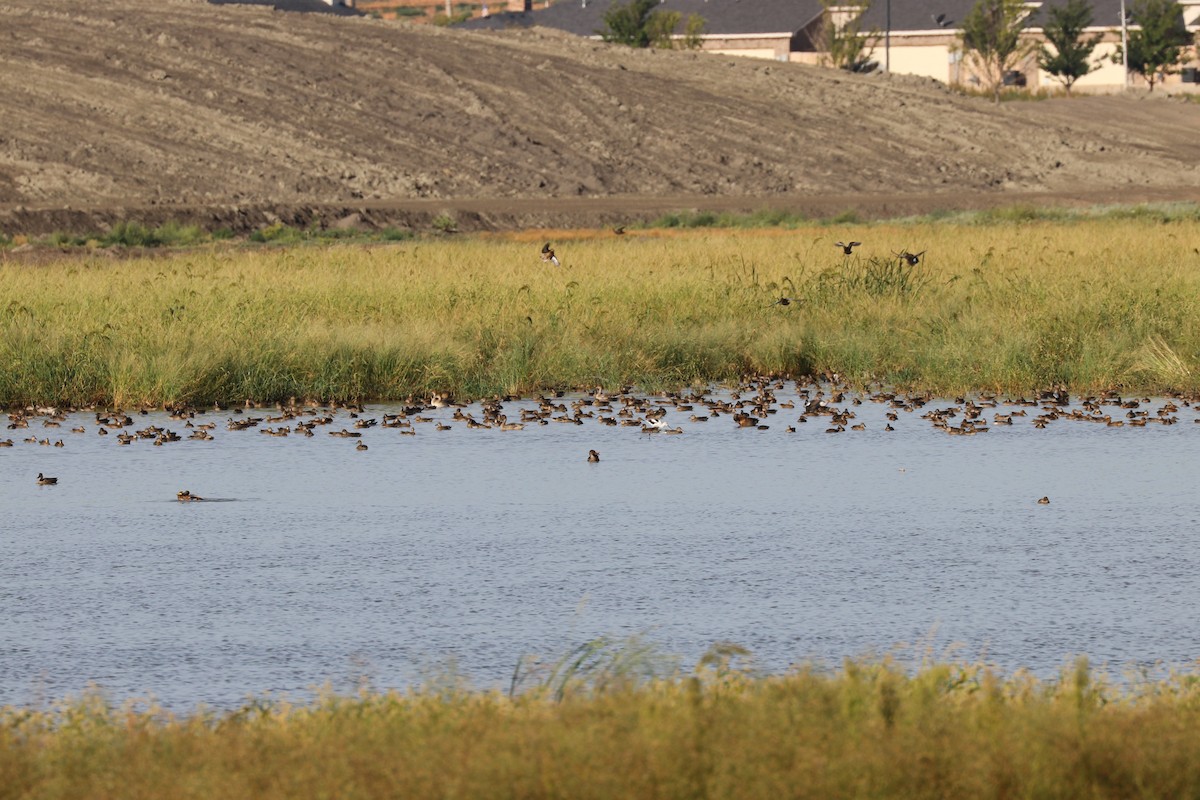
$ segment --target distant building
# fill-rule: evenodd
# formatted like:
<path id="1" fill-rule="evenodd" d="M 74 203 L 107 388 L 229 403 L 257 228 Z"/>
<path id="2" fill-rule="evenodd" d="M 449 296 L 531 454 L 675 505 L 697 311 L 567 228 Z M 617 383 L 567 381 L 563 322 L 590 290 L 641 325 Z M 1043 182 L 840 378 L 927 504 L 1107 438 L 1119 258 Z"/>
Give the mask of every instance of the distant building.
<path id="1" fill-rule="evenodd" d="M 701 49 L 722 54 L 815 64 L 822 63 L 823 5 L 817 0 L 662 0 L 661 7 L 680 13 L 684 19 L 695 13 L 706 20 Z M 976 0 L 874 0 L 859 22 L 861 29 L 879 35 L 870 59 L 894 73 L 927 76 L 949 84 L 970 85 L 982 83 L 962 54 L 961 25 Z M 463 22 L 462 27 L 477 29 L 543 26 L 597 39 L 604 28 L 603 16 L 615 0 L 557 0 L 547 8 L 508 10 Z M 1125 83 L 1124 68 L 1111 60 L 1121 41 L 1120 0 L 1091 0 L 1095 26 L 1088 32 L 1104 36 L 1092 55 L 1099 69 L 1075 83 L 1075 91 L 1105 92 L 1121 89 Z M 1031 88 L 1060 86 L 1052 77 L 1038 68 L 1036 58 L 1030 58 L 1009 76 L 1010 81 Z M 1172 90 L 1199 90 L 1196 53 L 1193 47 L 1191 69 L 1169 77 L 1165 84 Z M 1040 38 L 1044 9 L 1057 3 L 1028 2 L 1027 35 Z M 1194 34 L 1200 29 L 1200 0 L 1179 0 L 1185 23 Z M 853 5 L 833 9 L 843 22 L 857 11 Z M 1131 76 L 1131 85 L 1144 85 L 1137 76 Z M 1126 0 L 1127 13 L 1134 0 Z"/>
<path id="2" fill-rule="evenodd" d="M 208 0 L 209 4 L 222 5 L 236 4 L 259 5 L 268 6 L 280 11 L 315 13 L 327 13 L 345 16 L 360 16 L 361 12 L 354 9 L 352 0 Z"/>

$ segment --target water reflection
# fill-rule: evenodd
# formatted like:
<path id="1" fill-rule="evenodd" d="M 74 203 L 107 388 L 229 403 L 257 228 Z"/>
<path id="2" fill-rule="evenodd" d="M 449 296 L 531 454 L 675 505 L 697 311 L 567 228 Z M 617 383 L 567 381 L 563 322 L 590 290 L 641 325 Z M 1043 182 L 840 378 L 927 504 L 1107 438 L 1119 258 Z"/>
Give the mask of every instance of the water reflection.
<path id="1" fill-rule="evenodd" d="M 826 434 L 828 416 L 797 423 L 802 406 L 790 384 L 777 398 L 798 405 L 762 418 L 770 429 L 739 428 L 727 414 L 700 424 L 667 403 L 663 426 L 684 428 L 677 437 L 599 423 L 527 425 L 524 430 L 470 429 L 448 407 L 428 412 L 413 434 L 378 426 L 357 430 L 346 410 L 309 438 L 226 430 L 232 412 L 201 414 L 193 423 L 216 422 L 211 441 L 117 444 L 115 435 L 98 436 L 92 414 L 73 414 L 61 427 L 64 448 L 23 443 L 0 450 L 0 589 L 5 635 L 0 650 L 0 703 L 29 703 L 77 692 L 93 680 L 118 697 L 151 691 L 172 706 L 229 705 L 254 692 L 304 693 L 324 680 L 346 690 L 364 673 L 378 686 L 404 686 L 452 662 L 478 685 L 504 684 L 522 654 L 558 655 L 589 637 L 642 633 L 689 663 L 717 640 L 739 641 L 770 671 L 807 658 L 831 662 L 905 642 L 931 641 L 936 654 L 961 641 L 959 655 L 1051 674 L 1075 653 L 1111 664 L 1191 661 L 1200 649 L 1200 558 L 1191 539 L 1200 511 L 1189 470 L 1200 446 L 1191 408 L 1178 409 L 1179 425 L 1116 426 L 1063 420 L 1035 429 L 1037 409 L 981 436 L 948 436 L 920 415 L 952 403 L 937 400 L 909 413 L 871 402 L 851 407 L 865 430 Z M 134 418 L 134 429 L 154 425 L 187 433 L 160 412 Z M 225 502 L 176 502 L 184 489 Z M 505 403 L 510 421 L 536 403 Z M 373 406 L 358 419 L 397 413 L 400 408 Z M 36 485 L 38 471 L 61 479 L 57 486 Z M 326 435 L 344 428 L 362 432 L 358 439 Z M 461 410 L 480 420 L 481 407 Z"/>

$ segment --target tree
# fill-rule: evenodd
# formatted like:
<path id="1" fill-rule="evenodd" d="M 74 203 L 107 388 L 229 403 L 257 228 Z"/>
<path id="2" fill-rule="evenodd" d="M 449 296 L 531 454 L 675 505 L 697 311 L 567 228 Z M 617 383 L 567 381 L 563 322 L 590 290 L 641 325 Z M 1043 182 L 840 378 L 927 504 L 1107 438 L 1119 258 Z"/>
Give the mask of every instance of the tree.
<path id="1" fill-rule="evenodd" d="M 604 41 L 640 48 L 653 47 L 669 49 L 676 45 L 671 36 L 682 20 L 681 12 L 658 10 L 659 0 L 628 0 L 627 4 L 615 3 L 603 15 L 605 29 L 599 32 Z M 698 47 L 705 22 L 699 15 L 691 14 L 686 20 L 684 36 L 680 43 L 681 48 L 692 49 Z"/>
<path id="2" fill-rule="evenodd" d="M 823 9 L 821 40 L 829 62 L 835 67 L 852 71 L 864 71 L 881 35 L 877 30 L 862 32 L 862 18 L 870 6 L 870 0 L 853 0 L 849 3 L 836 0 L 821 0 Z"/>
<path id="3" fill-rule="evenodd" d="M 1068 0 L 1065 6 L 1056 6 L 1048 9 L 1048 18 L 1043 28 L 1045 38 L 1054 49 L 1053 53 L 1044 45 L 1039 49 L 1038 60 L 1039 66 L 1062 83 L 1068 96 L 1075 81 L 1099 68 L 1099 64 L 1089 61 L 1093 52 L 1102 37 L 1102 33 L 1084 38 L 1084 30 L 1093 24 L 1092 9 L 1086 0 Z"/>
<path id="4" fill-rule="evenodd" d="M 1175 0 L 1136 0 L 1132 12 L 1132 21 L 1138 28 L 1131 30 L 1128 36 L 1128 55 L 1121 54 L 1128 64 L 1128 68 L 1145 78 L 1152 93 L 1155 84 L 1182 62 L 1184 50 L 1193 40 L 1185 25 L 1181 8 Z"/>
<path id="5" fill-rule="evenodd" d="M 993 93 L 994 101 L 999 104 L 1005 74 L 1031 52 L 1035 45 L 1030 41 L 1022 41 L 1024 21 L 1029 9 L 1022 0 L 978 0 L 964 20 L 961 35 L 965 51 L 971 55 Z"/>
<path id="6" fill-rule="evenodd" d="M 649 17 L 655 12 L 659 0 L 628 0 L 627 4 L 615 3 L 603 14 L 605 29 L 600 33 L 603 41 L 641 48 L 649 47 L 650 35 L 647 26 Z"/>
<path id="7" fill-rule="evenodd" d="M 705 18 L 698 14 L 691 12 L 685 20 L 683 37 L 679 42 L 681 49 L 691 50 L 700 49 L 702 45 L 702 37 L 707 24 Z"/>

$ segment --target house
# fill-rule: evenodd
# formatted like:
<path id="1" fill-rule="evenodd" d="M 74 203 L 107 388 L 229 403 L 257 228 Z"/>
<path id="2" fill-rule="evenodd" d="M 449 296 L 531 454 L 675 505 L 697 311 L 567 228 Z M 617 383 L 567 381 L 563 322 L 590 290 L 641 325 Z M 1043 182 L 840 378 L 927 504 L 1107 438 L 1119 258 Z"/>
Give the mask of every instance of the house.
<path id="1" fill-rule="evenodd" d="M 970 86 L 984 83 L 962 51 L 961 26 L 976 0 L 874 0 L 864 13 L 854 5 L 833 6 L 833 22 L 842 24 L 857 16 L 860 30 L 871 32 L 874 45 L 870 57 L 881 69 L 895 73 L 927 76 L 949 84 Z M 660 0 L 660 8 L 680 13 L 682 19 L 697 13 L 707 22 L 700 43 L 703 50 L 724 54 L 814 64 L 825 62 L 822 41 L 825 8 L 819 0 Z M 598 38 L 604 27 L 604 14 L 616 0 L 558 0 L 544 9 L 540 1 L 519 10 L 508 10 L 463 22 L 463 27 L 481 29 L 540 26 L 562 30 L 582 36 Z M 1092 56 L 1099 69 L 1075 83 L 1075 91 L 1120 91 L 1126 84 L 1124 67 L 1111 61 L 1121 42 L 1121 0 L 1090 0 L 1095 26 L 1088 31 L 1103 37 Z M 1029 57 L 1005 80 L 1031 88 L 1060 86 L 1053 78 L 1038 68 L 1035 57 Z M 1025 23 L 1028 36 L 1041 39 L 1044 8 L 1056 2 L 1028 2 L 1029 13 Z M 1166 84 L 1173 90 L 1198 91 L 1197 69 L 1168 77 Z M 1190 31 L 1200 31 L 1200 0 L 1178 0 Z M 1130 86 L 1145 86 L 1138 76 L 1130 76 Z M 1199 66 L 1193 49 L 1193 67 Z M 1127 12 L 1134 0 L 1126 0 Z"/>
<path id="2" fill-rule="evenodd" d="M 240 4 L 269 6 L 278 11 L 317 13 L 326 13 L 344 16 L 361 16 L 361 13 L 353 8 L 353 0 L 208 0 L 209 4 L 220 5 Z"/>
<path id="3" fill-rule="evenodd" d="M 725 54 L 787 61 L 794 52 L 813 52 L 824 9 L 819 0 L 664 0 L 659 4 L 662 9 L 680 13 L 684 20 L 694 13 L 705 19 L 705 32 L 701 37 L 703 49 Z M 505 11 L 465 22 L 462 27 L 481 29 L 540 26 L 553 28 L 588 37 L 598 37 L 605 27 L 604 16 L 615 0 L 557 0 L 543 9 L 539 0 L 531 10 Z"/>

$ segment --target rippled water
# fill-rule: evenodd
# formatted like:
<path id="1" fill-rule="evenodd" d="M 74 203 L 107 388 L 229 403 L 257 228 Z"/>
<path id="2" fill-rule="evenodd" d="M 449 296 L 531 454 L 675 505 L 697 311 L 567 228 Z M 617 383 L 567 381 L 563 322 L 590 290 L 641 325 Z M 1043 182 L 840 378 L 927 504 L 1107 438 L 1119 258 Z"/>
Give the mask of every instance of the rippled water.
<path id="1" fill-rule="evenodd" d="M 410 685 L 451 665 L 479 686 L 504 684 L 522 654 L 557 656 L 589 638 L 640 633 L 688 664 L 717 640 L 742 643 L 768 671 L 806 660 L 832 661 L 924 640 L 939 657 L 957 642 L 956 656 L 1052 674 L 1076 653 L 1118 669 L 1133 662 L 1183 664 L 1200 656 L 1200 509 L 1194 474 L 1200 442 L 1192 408 L 1180 408 L 1178 425 L 1134 428 L 1062 420 L 1037 430 L 1028 417 L 980 436 L 949 437 L 920 418 L 936 401 L 884 428 L 886 406 L 868 402 L 852 408 L 868 429 L 828 435 L 824 418 L 785 431 L 800 409 L 772 415 L 769 430 L 738 429 L 727 415 L 700 425 L 671 410 L 684 435 L 643 435 L 638 428 L 553 424 L 517 431 L 469 430 L 446 409 L 430 413 L 453 429 L 417 424 L 415 437 L 375 426 L 358 442 L 326 435 L 353 422 L 345 412 L 310 439 L 225 430 L 226 411 L 196 418 L 219 422 L 213 440 L 119 446 L 114 435 L 98 436 L 91 414 L 73 415 L 61 428 L 8 431 L 17 445 L 0 450 L 0 703 L 34 704 L 100 684 L 115 698 L 152 693 L 174 707 L 236 704 L 252 693 L 276 692 L 299 698 L 324 681 L 343 691 L 364 675 L 378 687 Z M 134 420 L 183 431 L 182 423 L 157 412 Z M 230 502 L 176 503 L 179 489 Z M 65 440 L 63 449 L 21 442 L 29 434 Z M 37 486 L 37 472 L 60 477 L 58 486 Z M 375 406 L 361 416 L 378 417 L 394 408 Z"/>

